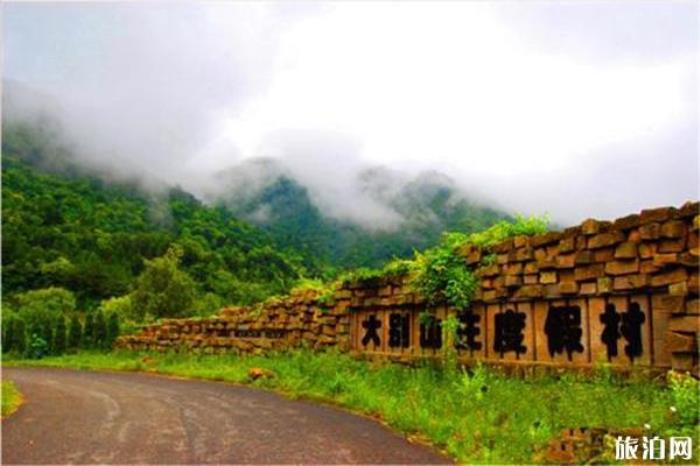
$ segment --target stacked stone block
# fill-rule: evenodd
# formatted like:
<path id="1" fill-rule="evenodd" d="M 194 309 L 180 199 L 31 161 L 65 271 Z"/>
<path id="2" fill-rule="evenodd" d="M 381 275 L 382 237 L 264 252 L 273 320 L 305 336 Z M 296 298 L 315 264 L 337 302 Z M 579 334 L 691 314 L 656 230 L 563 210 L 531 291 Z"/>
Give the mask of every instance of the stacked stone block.
<path id="1" fill-rule="evenodd" d="M 690 201 L 678 209 L 671 207 L 650 209 L 612 221 L 585 220 L 581 225 L 558 232 L 552 232 L 532 237 L 515 237 L 485 250 L 468 246 L 463 249 L 466 262 L 477 270 L 481 283 L 475 303 L 512 303 L 587 297 L 604 297 L 611 299 L 617 296 L 647 295 L 651 298 L 652 327 L 658 350 L 667 353 L 666 358 L 673 368 L 698 371 L 698 335 L 700 324 L 700 306 L 698 298 L 700 251 L 698 240 L 700 226 L 699 203 Z M 496 263 L 489 266 L 480 266 L 487 256 Z"/>
<path id="2" fill-rule="evenodd" d="M 137 334 L 120 337 L 115 346 L 130 349 L 165 351 L 170 350 L 215 353 L 234 351 L 245 353 L 258 353 L 269 350 L 281 350 L 303 345 L 315 349 L 336 346 L 346 350 L 349 331 L 349 316 L 342 302 L 331 302 L 331 306 L 320 304 L 317 292 L 305 291 L 280 299 L 271 299 L 258 306 L 225 308 L 215 317 L 204 319 L 169 319 L 157 324 L 146 326 Z"/>

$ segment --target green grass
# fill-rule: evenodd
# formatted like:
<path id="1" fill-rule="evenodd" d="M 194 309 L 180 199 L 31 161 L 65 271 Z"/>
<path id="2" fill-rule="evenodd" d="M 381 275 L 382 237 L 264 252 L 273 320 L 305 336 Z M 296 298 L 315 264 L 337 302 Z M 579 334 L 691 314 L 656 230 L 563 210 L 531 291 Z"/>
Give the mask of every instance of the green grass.
<path id="1" fill-rule="evenodd" d="M 282 392 L 290 396 L 331 402 L 359 412 L 379 417 L 398 430 L 425 438 L 462 462 L 499 463 L 531 463 L 537 448 L 541 448 L 564 428 L 585 426 L 617 428 L 640 427 L 649 424 L 653 433 L 661 435 L 689 435 L 698 438 L 698 382 L 688 378 L 674 379 L 671 384 L 632 378 L 623 380 L 603 371 L 592 377 L 571 375 L 522 378 L 507 377 L 485 368 L 477 368 L 469 374 L 426 366 L 418 368 L 359 361 L 339 353 L 316 353 L 300 351 L 262 356 L 153 354 L 126 352 L 76 354 L 33 361 L 5 360 L 6 365 L 34 365 L 85 369 L 148 370 L 166 374 L 250 384 Z M 248 370 L 252 366 L 274 371 L 276 378 L 249 381 Z"/>
<path id="2" fill-rule="evenodd" d="M 0 381 L 1 403 L 1 416 L 4 418 L 10 415 L 19 408 L 22 402 L 22 396 L 21 394 L 13 382 L 8 380 Z"/>

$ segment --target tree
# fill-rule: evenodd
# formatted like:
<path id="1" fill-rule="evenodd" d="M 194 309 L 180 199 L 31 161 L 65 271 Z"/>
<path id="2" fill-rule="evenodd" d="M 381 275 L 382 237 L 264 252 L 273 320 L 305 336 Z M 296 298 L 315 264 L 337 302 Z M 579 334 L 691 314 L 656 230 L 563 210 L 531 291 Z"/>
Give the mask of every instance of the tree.
<path id="1" fill-rule="evenodd" d="M 54 338 L 53 349 L 54 354 L 63 354 L 66 349 L 66 326 L 65 319 L 62 314 L 58 319 L 56 325 Z"/>
<path id="2" fill-rule="evenodd" d="M 68 348 L 72 349 L 76 349 L 80 347 L 81 343 L 82 335 L 82 327 L 78 316 L 74 315 L 71 319 L 68 340 Z"/>
<path id="3" fill-rule="evenodd" d="M 193 303 L 196 289 L 195 284 L 188 274 L 179 269 L 179 263 L 182 256 L 182 249 L 177 246 L 172 246 L 163 257 L 145 261 L 145 269 L 138 279 L 136 288 L 132 296 L 132 303 L 141 321 L 145 317 L 155 318 L 184 316 L 191 312 L 191 308 Z"/>
<path id="4" fill-rule="evenodd" d="M 117 314 L 119 318 L 123 320 L 134 319 L 137 317 L 134 311 L 134 307 L 132 304 L 132 299 L 131 295 L 125 295 L 123 296 L 115 297 L 105 300 L 100 303 L 100 308 L 106 315 Z"/>
<path id="5" fill-rule="evenodd" d="M 76 301 L 73 293 L 66 289 L 55 287 L 33 290 L 16 295 L 17 309 L 18 313 L 25 321 L 29 328 L 38 324 L 43 325 L 47 322 L 55 320 L 57 316 L 75 311 Z M 47 337 L 46 333 L 42 331 L 40 335 Z"/>
<path id="6" fill-rule="evenodd" d="M 94 321 L 94 327 L 93 331 L 94 335 L 94 346 L 97 348 L 105 348 L 107 343 L 107 327 L 103 312 L 99 309 L 96 313 Z"/>
<path id="7" fill-rule="evenodd" d="M 19 318 L 14 319 L 13 331 L 12 344 L 12 348 L 19 354 L 23 354 L 26 350 L 27 344 L 26 325 L 23 319 Z"/>
<path id="8" fill-rule="evenodd" d="M 4 319 L 2 331 L 2 350 L 6 353 L 11 351 L 13 347 L 14 339 L 15 318 L 10 318 Z"/>
<path id="9" fill-rule="evenodd" d="M 83 348 L 92 348 L 94 345 L 94 319 L 92 314 L 88 313 L 86 316 L 85 321 L 83 336 L 83 345 L 82 343 Z"/>
<path id="10" fill-rule="evenodd" d="M 49 353 L 53 352 L 53 346 L 54 334 L 52 322 L 52 319 L 47 318 L 41 326 L 41 333 L 38 335 L 43 339 L 46 344 L 46 352 Z"/>
<path id="11" fill-rule="evenodd" d="M 116 312 L 112 312 L 109 316 L 107 328 L 107 343 L 106 347 L 111 348 L 114 342 L 119 335 L 120 331 L 119 324 L 119 316 Z"/>

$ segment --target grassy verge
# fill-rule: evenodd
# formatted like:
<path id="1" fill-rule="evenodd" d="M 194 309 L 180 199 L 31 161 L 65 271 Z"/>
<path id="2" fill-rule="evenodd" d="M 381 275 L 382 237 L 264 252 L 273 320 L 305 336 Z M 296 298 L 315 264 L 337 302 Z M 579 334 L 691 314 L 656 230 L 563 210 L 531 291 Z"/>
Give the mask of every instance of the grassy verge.
<path id="1" fill-rule="evenodd" d="M 0 381 L 1 403 L 1 416 L 4 418 L 10 415 L 15 411 L 16 411 L 23 401 L 21 394 L 13 382 L 8 380 Z"/>
<path id="2" fill-rule="evenodd" d="M 669 385 L 634 379 L 621 380 L 604 371 L 591 379 L 574 375 L 544 376 L 523 379 L 509 378 L 484 368 L 478 368 L 469 374 L 426 366 L 418 368 L 363 362 L 342 354 L 296 351 L 264 356 L 150 354 L 129 352 L 87 353 L 47 358 L 36 361 L 4 360 L 4 365 L 32 365 L 86 369 L 147 370 L 171 375 L 246 383 L 282 392 L 288 395 L 332 402 L 363 413 L 379 417 L 399 431 L 423 436 L 462 462 L 499 463 L 531 463 L 535 449 L 542 447 L 564 428 L 588 426 L 618 428 L 650 426 L 650 431 L 663 436 L 682 435 L 698 437 L 698 408 L 700 401 L 697 381 L 683 378 Z M 275 377 L 250 381 L 248 371 L 252 366 L 268 369 L 276 373 Z"/>

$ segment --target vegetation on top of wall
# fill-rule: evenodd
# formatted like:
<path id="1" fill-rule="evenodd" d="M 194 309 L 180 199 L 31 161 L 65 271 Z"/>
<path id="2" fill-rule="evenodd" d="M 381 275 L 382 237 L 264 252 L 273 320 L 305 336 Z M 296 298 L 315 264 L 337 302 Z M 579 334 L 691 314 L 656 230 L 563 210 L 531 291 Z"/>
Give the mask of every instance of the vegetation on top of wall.
<path id="1" fill-rule="evenodd" d="M 530 236 L 546 232 L 550 221 L 546 216 L 541 217 L 533 216 L 529 217 L 517 216 L 514 221 L 501 221 L 481 232 L 470 234 L 465 234 L 457 232 L 445 234 L 440 244 L 421 253 L 417 252 L 415 256 L 413 272 L 409 284 L 425 298 L 430 306 L 446 303 L 457 308 L 464 308 L 469 305 L 477 289 L 478 281 L 473 271 L 467 265 L 461 252 L 462 248 L 466 245 L 472 245 L 487 248 L 509 238 L 520 235 Z"/>
<path id="2" fill-rule="evenodd" d="M 343 272 L 338 278 L 338 282 L 346 284 L 353 282 L 366 282 L 386 278 L 403 276 L 409 274 L 414 270 L 415 264 L 414 260 L 406 259 L 393 259 L 380 268 L 360 268 Z"/>
<path id="3" fill-rule="evenodd" d="M 548 215 L 526 217 L 517 214 L 514 221 L 500 221 L 489 228 L 479 232 L 469 234 L 455 233 L 449 233 L 445 242 L 456 247 L 470 244 L 478 247 L 487 248 L 497 244 L 507 239 L 517 236 L 531 236 L 546 233 L 550 226 L 550 220 Z"/>
<path id="4" fill-rule="evenodd" d="M 483 231 L 469 234 L 458 232 L 445 233 L 438 245 L 421 252 L 415 250 L 413 260 L 396 259 L 386 264 L 383 268 L 375 269 L 362 268 L 342 274 L 337 283 L 366 282 L 400 276 L 408 276 L 408 285 L 425 298 L 430 307 L 445 303 L 458 308 L 465 308 L 472 299 L 478 285 L 478 280 L 466 263 L 461 250 L 467 245 L 472 245 L 486 249 L 509 238 L 522 235 L 529 236 L 545 233 L 549 226 L 548 216 L 534 216 L 526 217 L 518 215 L 513 221 L 502 220 Z M 482 260 L 486 265 L 494 259 L 493 255 L 486 254 Z"/>

